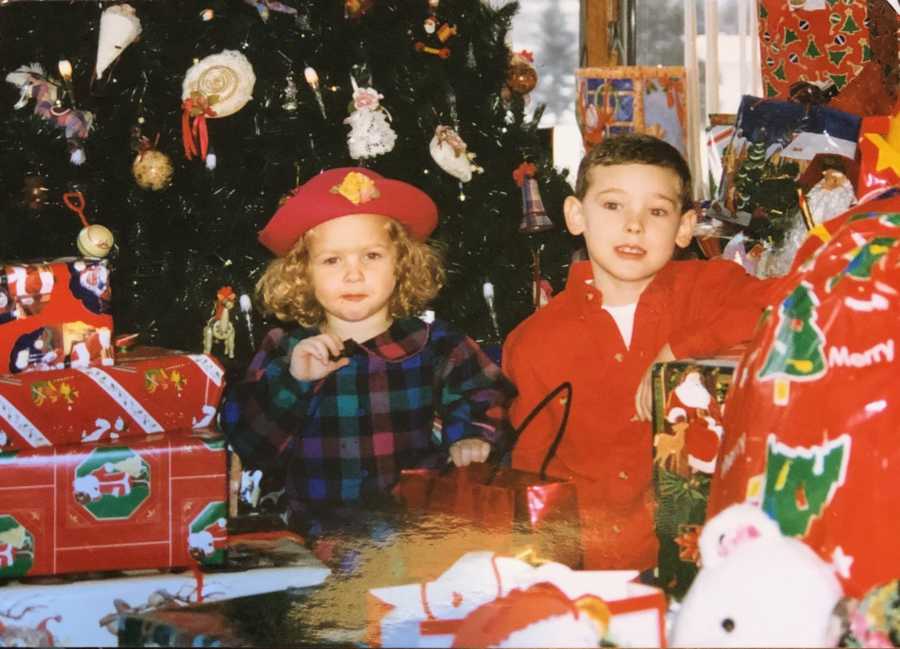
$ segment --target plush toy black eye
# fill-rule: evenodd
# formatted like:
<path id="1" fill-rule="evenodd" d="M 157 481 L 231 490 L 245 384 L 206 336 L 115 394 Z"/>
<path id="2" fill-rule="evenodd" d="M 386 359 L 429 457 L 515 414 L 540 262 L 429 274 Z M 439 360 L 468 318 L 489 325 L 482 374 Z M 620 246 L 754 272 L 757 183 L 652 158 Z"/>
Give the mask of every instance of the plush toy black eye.
<path id="1" fill-rule="evenodd" d="M 722 628 L 728 633 L 730 633 L 734 630 L 735 626 L 734 621 L 730 618 L 725 618 L 721 624 Z"/>

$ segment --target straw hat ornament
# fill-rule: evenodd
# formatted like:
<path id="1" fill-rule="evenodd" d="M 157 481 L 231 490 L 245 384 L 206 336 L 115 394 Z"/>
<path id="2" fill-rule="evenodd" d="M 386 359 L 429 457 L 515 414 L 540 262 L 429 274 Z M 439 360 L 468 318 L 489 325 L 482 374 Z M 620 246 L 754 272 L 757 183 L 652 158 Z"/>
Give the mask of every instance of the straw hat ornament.
<path id="1" fill-rule="evenodd" d="M 252 66 L 244 55 L 234 50 L 224 50 L 219 53 L 206 57 L 189 68 L 183 81 L 182 104 L 183 113 L 182 130 L 185 155 L 188 160 L 196 156 L 206 160 L 208 148 L 208 134 L 206 119 L 224 117 L 235 114 L 251 99 L 256 77 Z"/>

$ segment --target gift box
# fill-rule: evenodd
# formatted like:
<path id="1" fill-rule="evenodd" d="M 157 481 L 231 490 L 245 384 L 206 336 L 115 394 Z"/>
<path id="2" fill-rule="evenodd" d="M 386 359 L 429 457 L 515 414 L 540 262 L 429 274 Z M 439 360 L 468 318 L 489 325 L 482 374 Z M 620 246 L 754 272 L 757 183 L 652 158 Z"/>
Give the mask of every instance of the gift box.
<path id="1" fill-rule="evenodd" d="M 900 197 L 888 193 L 881 200 L 868 202 L 833 222 L 838 226 L 787 278 L 773 304 L 766 311 L 737 374 L 727 402 L 723 447 L 709 497 L 709 516 L 738 501 L 757 505 L 778 522 L 783 534 L 802 539 L 836 570 L 848 595 L 856 596 L 900 574 L 900 557 L 895 549 L 900 530 L 900 501 L 897 497 L 896 471 L 898 406 L 896 390 L 896 343 L 899 310 L 897 286 L 900 281 Z"/>
<path id="2" fill-rule="evenodd" d="M 72 258 L 48 262 L 3 264 L 0 274 L 0 374 L 94 365 L 113 365 L 114 351 L 112 344 L 113 326 L 110 299 L 109 269 L 105 260 Z"/>
<path id="3" fill-rule="evenodd" d="M 891 116 L 876 116 L 863 118 L 860 130 L 859 142 L 860 156 L 860 167 L 857 192 L 861 201 L 887 188 L 900 186 L 900 112 Z"/>
<path id="4" fill-rule="evenodd" d="M 550 584 L 577 609 L 597 621 L 597 646 L 644 647 L 648 646 L 665 647 L 665 627 L 666 600 L 662 590 L 631 581 L 637 576 L 637 571 L 575 571 L 552 561 L 535 567 L 517 558 L 502 556 L 489 552 L 470 552 L 463 555 L 441 575 L 431 581 L 369 590 L 367 597 L 368 624 L 365 645 L 379 647 L 451 647 L 455 640 L 465 646 L 485 646 L 499 643 L 503 638 L 492 638 L 484 643 L 470 643 L 472 626 L 513 631 L 541 620 L 513 620 L 508 617 L 521 611 L 522 606 L 503 607 L 503 603 L 517 599 L 537 586 Z M 569 626 L 551 624 L 543 635 L 537 630 L 538 637 L 529 637 L 527 646 L 586 646 L 568 636 Z M 482 619 L 486 606 L 504 599 L 496 611 L 488 611 L 494 618 L 489 622 Z"/>
<path id="5" fill-rule="evenodd" d="M 19 639 L 27 646 L 147 646 L 154 637 L 160 641 L 159 626 L 164 621 L 179 630 L 164 637 L 181 639 L 171 646 L 205 646 L 191 644 L 199 636 L 215 636 L 210 626 L 201 631 L 190 623 L 191 613 L 201 604 L 206 607 L 231 600 L 284 589 L 316 586 L 324 581 L 330 572 L 301 545 L 295 543 L 294 557 L 282 566 L 224 571 L 185 572 L 175 573 L 148 571 L 130 575 L 116 574 L 96 579 L 64 581 L 60 583 L 9 583 L 0 590 L 0 643 L 5 645 Z M 222 637 L 213 637 L 219 646 L 234 646 Z M 228 629 L 223 624 L 218 630 Z"/>
<path id="6" fill-rule="evenodd" d="M 766 97 L 788 97 L 791 85 L 799 81 L 805 81 L 825 87 L 833 84 L 839 90 L 850 81 L 872 56 L 867 16 L 867 2 L 826 2 L 822 0 L 759 0 L 759 32 L 763 82 Z"/>
<path id="7" fill-rule="evenodd" d="M 170 433 L 115 444 L 66 446 L 0 453 L 0 578 L 77 572 L 182 566 L 222 563 L 226 538 L 226 463 L 224 441 L 218 435 Z"/>
<path id="8" fill-rule="evenodd" d="M 711 479 L 717 463 L 722 435 L 722 406 L 740 356 L 740 350 L 735 349 L 718 357 L 697 359 L 686 359 L 654 365 L 652 373 L 653 398 L 654 476 L 657 505 L 655 523 L 659 546 L 657 583 L 670 595 L 679 598 L 685 594 L 698 569 L 697 536 L 705 520 Z"/>
<path id="9" fill-rule="evenodd" d="M 576 115 L 586 150 L 611 135 L 634 132 L 654 135 L 668 142 L 685 155 L 687 124 L 685 72 L 684 67 L 640 66 L 586 67 L 576 71 L 577 92 Z"/>
<path id="10" fill-rule="evenodd" d="M 212 355 L 188 354 L 157 348 L 138 348 L 134 352 L 120 356 L 120 362 L 110 367 L 68 368 L 27 373 L 0 378 L 0 446 L 5 450 L 23 450 L 47 446 L 112 441 L 180 429 L 202 428 L 213 422 L 224 387 L 224 369 Z"/>

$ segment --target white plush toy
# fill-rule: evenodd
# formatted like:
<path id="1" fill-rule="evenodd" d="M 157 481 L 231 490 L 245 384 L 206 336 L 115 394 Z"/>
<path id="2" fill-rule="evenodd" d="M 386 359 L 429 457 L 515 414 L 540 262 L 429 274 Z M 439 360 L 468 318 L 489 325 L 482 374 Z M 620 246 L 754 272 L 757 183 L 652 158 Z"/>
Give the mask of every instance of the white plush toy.
<path id="1" fill-rule="evenodd" d="M 699 542 L 701 569 L 683 601 L 674 623 L 672 646 L 692 647 L 816 647 L 833 646 L 829 628 L 833 609 L 842 596 L 842 589 L 833 568 L 801 540 L 783 536 L 777 524 L 757 507 L 739 503 L 724 510 L 708 521 L 701 534 Z"/>

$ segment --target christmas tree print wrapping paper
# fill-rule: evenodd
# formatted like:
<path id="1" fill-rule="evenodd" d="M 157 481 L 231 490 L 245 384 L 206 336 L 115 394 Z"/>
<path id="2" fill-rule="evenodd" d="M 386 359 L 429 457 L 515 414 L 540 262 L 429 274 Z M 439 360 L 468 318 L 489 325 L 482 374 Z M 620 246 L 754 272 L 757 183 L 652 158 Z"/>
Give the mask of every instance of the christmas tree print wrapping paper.
<path id="1" fill-rule="evenodd" d="M 900 405 L 897 398 L 897 334 L 900 329 L 900 196 L 858 206 L 840 220 L 844 225 L 831 234 L 823 228 L 816 236 L 823 244 L 795 268 L 782 285 L 781 298 L 768 308 L 747 353 L 736 370 L 724 413 L 725 433 L 716 473 L 711 488 L 708 512 L 709 517 L 733 503 L 746 501 L 759 506 L 778 522 L 784 534 L 803 539 L 836 569 L 848 594 L 858 596 L 871 587 L 900 574 L 900 554 L 896 550 L 900 527 L 900 500 L 897 496 L 898 429 L 900 425 Z"/>
<path id="2" fill-rule="evenodd" d="M 758 0 L 759 22 L 760 56 L 765 97 L 789 97 L 789 87 L 800 80 L 823 86 L 834 84 L 839 91 L 861 71 L 864 63 L 872 59 L 872 52 L 868 30 L 866 26 L 867 3 L 859 0 Z"/>
<path id="3" fill-rule="evenodd" d="M 113 326 L 111 307 L 110 272 L 105 260 L 69 258 L 51 262 L 11 263 L 0 264 L 0 374 L 92 365 L 110 365 L 114 363 Z"/>
<path id="4" fill-rule="evenodd" d="M 212 355 L 180 353 L 176 351 L 147 347 L 119 356 L 119 363 L 110 367 L 70 368 L 30 372 L 0 378 L 0 450 L 24 450 L 46 446 L 115 441 L 181 429 L 202 428 L 209 425 L 214 419 L 224 387 L 224 369 Z"/>
<path id="5" fill-rule="evenodd" d="M 226 453 L 223 439 L 218 435 L 173 433 L 111 444 L 56 447 L 0 453 L 0 579 L 39 575 L 148 568 L 218 564 L 224 559 L 227 511 Z"/>
<path id="6" fill-rule="evenodd" d="M 721 405 L 730 384 L 733 371 L 740 357 L 738 351 L 713 358 L 686 359 L 654 365 L 652 374 L 653 396 L 654 474 L 657 505 L 655 524 L 659 545 L 657 584 L 671 596 L 679 599 L 684 595 L 697 573 L 699 556 L 697 544 L 699 532 L 705 520 L 711 477 L 714 471 L 722 433 Z"/>

